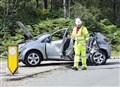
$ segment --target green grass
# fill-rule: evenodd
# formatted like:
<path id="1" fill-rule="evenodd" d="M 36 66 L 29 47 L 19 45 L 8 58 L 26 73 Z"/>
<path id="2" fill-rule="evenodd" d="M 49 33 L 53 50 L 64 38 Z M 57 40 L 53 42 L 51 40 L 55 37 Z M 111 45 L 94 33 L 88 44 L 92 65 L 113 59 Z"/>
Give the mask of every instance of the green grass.
<path id="1" fill-rule="evenodd" d="M 112 50 L 112 56 L 120 56 L 120 45 L 115 45 L 113 46 L 112 47 L 113 52 Z"/>
<path id="2" fill-rule="evenodd" d="M 120 56 L 120 51 L 112 51 L 112 56 Z"/>
<path id="3" fill-rule="evenodd" d="M 7 60 L 6 58 L 0 58 L 0 62 L 4 61 L 8 61 Z"/>

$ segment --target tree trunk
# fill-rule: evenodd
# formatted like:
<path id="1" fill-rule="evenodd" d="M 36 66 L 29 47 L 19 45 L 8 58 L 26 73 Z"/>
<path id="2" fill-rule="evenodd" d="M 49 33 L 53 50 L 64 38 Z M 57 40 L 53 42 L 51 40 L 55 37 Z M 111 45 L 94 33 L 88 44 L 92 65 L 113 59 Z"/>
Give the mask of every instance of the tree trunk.
<path id="1" fill-rule="evenodd" d="M 45 10 L 46 9 L 48 8 L 47 1 L 48 0 L 44 0 L 43 6 Z"/>
<path id="2" fill-rule="evenodd" d="M 50 2 L 51 6 L 50 10 L 52 11 L 53 9 L 53 0 L 51 0 L 51 4 Z"/>
<path id="3" fill-rule="evenodd" d="M 67 14 L 66 4 L 66 0 L 63 0 L 63 4 L 64 12 L 64 18 L 66 18 Z"/>
<path id="4" fill-rule="evenodd" d="M 116 24 L 116 4 L 115 0 L 114 0 L 113 5 L 113 15 L 114 13 L 113 18 L 114 24 Z"/>
<path id="5" fill-rule="evenodd" d="M 70 6 L 71 0 L 69 0 L 68 7 L 69 15 L 68 13 L 70 19 Z"/>
<path id="6" fill-rule="evenodd" d="M 39 6 L 39 0 L 36 0 L 36 8 L 40 7 Z"/>

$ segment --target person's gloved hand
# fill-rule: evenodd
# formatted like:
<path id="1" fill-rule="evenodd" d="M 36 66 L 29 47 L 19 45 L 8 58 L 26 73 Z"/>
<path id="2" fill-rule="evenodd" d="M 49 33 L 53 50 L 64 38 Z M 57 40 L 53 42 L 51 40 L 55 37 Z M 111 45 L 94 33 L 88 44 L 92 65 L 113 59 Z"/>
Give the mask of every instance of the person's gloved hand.
<path id="1" fill-rule="evenodd" d="M 86 43 L 84 43 L 84 46 L 86 46 Z"/>

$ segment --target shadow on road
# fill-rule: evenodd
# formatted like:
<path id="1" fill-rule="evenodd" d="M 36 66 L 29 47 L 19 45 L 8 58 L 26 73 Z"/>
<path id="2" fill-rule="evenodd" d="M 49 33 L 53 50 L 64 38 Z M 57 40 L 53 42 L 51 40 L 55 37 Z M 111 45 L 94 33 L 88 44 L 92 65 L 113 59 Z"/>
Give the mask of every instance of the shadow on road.
<path id="1" fill-rule="evenodd" d="M 39 67 L 50 66 L 58 66 L 56 65 L 60 66 L 73 65 L 73 61 L 69 62 L 61 62 L 63 63 L 59 62 L 54 63 L 56 62 L 51 63 L 53 62 L 50 63 L 46 63 L 42 64 L 42 62 L 39 66 L 35 66 L 35 67 Z M 22 65 L 19 67 L 26 67 L 28 66 Z"/>
<path id="2" fill-rule="evenodd" d="M 113 65 L 120 64 L 119 60 L 118 62 L 108 62 L 104 65 Z"/>
<path id="3" fill-rule="evenodd" d="M 61 62 L 57 61 L 59 62 L 55 62 L 51 63 L 53 62 L 49 63 L 42 63 L 38 66 L 34 66 L 36 67 L 40 67 L 51 66 L 65 66 L 67 68 L 71 68 L 72 67 L 74 62 L 72 61 Z M 88 62 L 87 65 L 90 66 L 104 66 L 115 65 L 119 65 L 120 64 L 119 60 L 118 62 L 106 62 L 106 64 L 102 65 L 94 65 Z M 19 67 L 26 67 L 28 66 L 22 65 Z M 83 64 L 80 62 L 79 65 L 80 66 Z"/>

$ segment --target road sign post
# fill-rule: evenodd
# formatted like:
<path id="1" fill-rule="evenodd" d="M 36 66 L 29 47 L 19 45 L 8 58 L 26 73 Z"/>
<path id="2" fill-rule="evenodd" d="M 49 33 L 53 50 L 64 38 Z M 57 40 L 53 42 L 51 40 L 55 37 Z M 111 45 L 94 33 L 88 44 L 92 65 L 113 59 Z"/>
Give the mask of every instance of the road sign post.
<path id="1" fill-rule="evenodd" d="M 12 45 L 8 46 L 8 68 L 13 75 L 14 75 L 18 68 L 18 46 L 16 45 Z"/>

